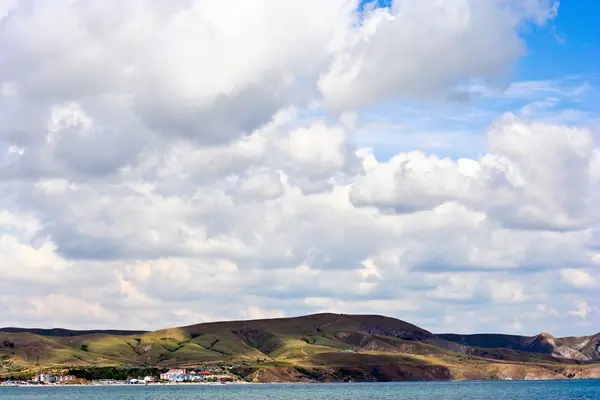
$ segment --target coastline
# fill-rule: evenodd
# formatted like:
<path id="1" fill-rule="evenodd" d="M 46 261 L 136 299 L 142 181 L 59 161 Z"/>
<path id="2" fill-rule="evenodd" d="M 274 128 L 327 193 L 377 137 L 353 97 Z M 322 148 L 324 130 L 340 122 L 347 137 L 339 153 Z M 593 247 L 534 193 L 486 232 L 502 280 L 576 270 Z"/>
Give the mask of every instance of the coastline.
<path id="1" fill-rule="evenodd" d="M 471 379 L 423 380 L 406 380 L 384 381 L 329 381 L 325 382 L 317 381 L 306 381 L 302 382 L 292 381 L 270 382 L 252 382 L 240 381 L 224 383 L 220 383 L 208 382 L 204 383 L 198 382 L 189 382 L 183 383 L 179 382 L 169 382 L 145 384 L 131 384 L 119 382 L 120 383 L 102 384 L 95 383 L 85 384 L 81 383 L 73 384 L 0 384 L 0 388 L 6 387 L 57 388 L 80 387 L 164 387 L 212 386 L 251 385 L 283 385 L 306 384 L 324 385 L 331 384 L 381 383 L 415 383 L 452 382 L 456 383 L 491 382 L 523 382 L 576 381 L 599 381 L 600 378 L 588 377 L 583 377 L 579 378 L 554 378 L 542 379 L 538 378 L 524 379 Z"/>
<path id="2" fill-rule="evenodd" d="M 232 382 L 224 384 L 218 383 L 174 383 L 163 383 L 141 384 L 116 383 L 106 384 L 97 384 L 93 383 L 87 384 L 42 384 L 44 385 L 36 384 L 0 384 L 0 387 L 86 387 L 91 386 L 104 387 L 117 386 L 121 387 L 125 386 L 130 387 L 165 386 L 215 386 L 236 385 L 259 384 L 263 384 L 265 383 L 242 382 Z"/>
<path id="3" fill-rule="evenodd" d="M 81 387 L 143 387 L 179 387 L 216 386 L 220 387 L 224 386 L 239 385 L 265 386 L 272 385 L 305 385 L 309 384 L 322 385 L 326 385 L 330 384 L 337 385 L 350 385 L 359 383 L 378 384 L 376 383 L 387 384 L 399 384 L 403 383 L 407 384 L 424 383 L 462 383 L 466 384 L 473 383 L 493 382 L 497 383 L 502 382 L 510 383 L 527 382 L 554 382 L 577 381 L 599 381 L 600 378 L 576 378 L 572 379 L 514 379 L 492 380 L 454 380 L 432 381 L 419 380 L 409 381 L 353 382 L 345 382 L 341 381 L 337 382 L 246 382 L 230 383 L 225 385 L 210 383 L 187 383 L 183 384 L 173 383 L 167 383 L 143 385 L 138 385 L 122 383 L 110 384 L 83 384 L 61 385 L 43 385 L 21 384 L 0 385 L 0 389 L 13 387 L 26 388 L 58 388 Z"/>

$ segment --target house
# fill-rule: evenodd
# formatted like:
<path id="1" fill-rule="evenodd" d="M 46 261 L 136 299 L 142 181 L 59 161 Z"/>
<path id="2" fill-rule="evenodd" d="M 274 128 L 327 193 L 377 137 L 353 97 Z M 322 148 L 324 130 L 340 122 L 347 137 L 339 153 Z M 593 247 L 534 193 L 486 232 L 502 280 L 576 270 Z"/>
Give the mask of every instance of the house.
<path id="1" fill-rule="evenodd" d="M 145 377 L 144 378 L 144 382 L 147 383 L 155 382 L 155 378 L 151 376 L 147 376 Z"/>
<path id="2" fill-rule="evenodd" d="M 197 372 L 193 373 L 191 381 L 192 380 L 197 381 L 204 380 L 209 378 L 213 378 L 215 376 L 213 372 L 199 371 L 201 372 Z"/>
<path id="3" fill-rule="evenodd" d="M 35 383 L 62 383 L 74 380 L 76 377 L 72 375 L 53 375 L 50 373 L 41 373 L 36 375 L 31 378 L 31 381 Z"/>
<path id="4" fill-rule="evenodd" d="M 171 369 L 165 373 L 160 375 L 160 379 L 163 381 L 179 382 L 188 381 L 199 381 L 215 377 L 215 374 L 211 372 L 201 371 L 190 371 L 186 369 L 180 369 Z"/>
<path id="5" fill-rule="evenodd" d="M 201 372 L 197 372 L 193 371 L 195 372 L 191 372 L 184 376 L 184 380 L 189 381 L 198 381 L 202 380 L 207 376 L 203 373 Z"/>
<path id="6" fill-rule="evenodd" d="M 160 379 L 166 381 L 177 381 L 181 382 L 182 381 L 187 380 L 188 375 L 188 371 L 185 369 L 171 369 L 168 371 L 160 375 Z"/>
<path id="7" fill-rule="evenodd" d="M 71 375 L 60 375 L 54 377 L 54 381 L 58 383 L 62 383 L 74 380 L 75 378 L 75 376 Z"/>
<path id="8" fill-rule="evenodd" d="M 49 373 L 41 373 L 37 375 L 36 375 L 31 379 L 33 382 L 40 383 L 49 383 L 54 382 L 54 377 Z"/>

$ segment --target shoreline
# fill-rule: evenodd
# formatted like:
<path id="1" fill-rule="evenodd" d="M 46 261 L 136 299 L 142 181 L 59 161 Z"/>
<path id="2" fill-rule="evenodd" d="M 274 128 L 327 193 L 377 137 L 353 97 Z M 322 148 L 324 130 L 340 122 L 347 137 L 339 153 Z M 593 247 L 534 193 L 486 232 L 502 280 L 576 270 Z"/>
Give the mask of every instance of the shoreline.
<path id="1" fill-rule="evenodd" d="M 0 384 L 0 389 L 4 387 L 39 387 L 48 388 L 52 387 L 57 388 L 80 387 L 138 387 L 171 386 L 211 386 L 252 385 L 279 385 L 312 384 L 322 385 L 333 384 L 352 384 L 369 383 L 396 384 L 403 383 L 408 384 L 423 383 L 462 383 L 511 382 L 515 383 L 530 382 L 556 382 L 579 381 L 599 381 L 600 378 L 574 378 L 570 379 L 501 379 L 479 380 L 430 380 L 398 381 L 382 381 L 332 382 L 259 382 L 232 382 L 224 384 L 218 383 L 165 383 L 141 384 L 113 383 L 115 384 L 69 384 L 65 385 L 57 384 L 44 385 L 30 384 Z"/>
<path id="2" fill-rule="evenodd" d="M 257 384 L 261 384 L 263 383 L 241 382 L 217 383 L 174 383 L 162 383 L 140 384 L 117 383 L 103 384 L 96 384 L 92 383 L 88 384 L 80 384 L 82 383 L 74 384 L 0 384 L 0 387 L 69 387 L 96 386 L 101 387 L 120 386 L 133 386 L 137 387 L 158 386 L 217 386 L 236 385 Z"/>

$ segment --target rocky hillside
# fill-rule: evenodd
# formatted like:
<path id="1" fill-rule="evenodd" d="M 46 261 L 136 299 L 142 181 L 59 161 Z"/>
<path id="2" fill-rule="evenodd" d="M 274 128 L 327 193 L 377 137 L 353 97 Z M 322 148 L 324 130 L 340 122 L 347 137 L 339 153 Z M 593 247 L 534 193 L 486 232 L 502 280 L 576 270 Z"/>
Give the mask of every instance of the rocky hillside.
<path id="1" fill-rule="evenodd" d="M 592 336 L 582 337 L 556 338 L 546 332 L 532 337 L 511 335 L 491 334 L 475 334 L 471 335 L 441 334 L 436 336 L 465 346 L 489 349 L 509 349 L 518 351 L 542 354 L 565 359 L 583 361 L 600 360 L 600 334 Z"/>
<path id="2" fill-rule="evenodd" d="M 584 356 L 592 360 L 600 360 L 600 333 L 591 336 L 577 337 L 569 337 L 560 339 L 561 343 L 572 348 Z"/>

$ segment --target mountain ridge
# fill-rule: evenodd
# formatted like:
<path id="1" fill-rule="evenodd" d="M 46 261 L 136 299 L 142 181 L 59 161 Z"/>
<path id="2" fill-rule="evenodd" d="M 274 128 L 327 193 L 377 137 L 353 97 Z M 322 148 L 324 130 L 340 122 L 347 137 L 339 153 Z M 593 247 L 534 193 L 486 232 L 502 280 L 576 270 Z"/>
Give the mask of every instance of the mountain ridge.
<path id="1" fill-rule="evenodd" d="M 144 330 L 126 330 L 104 329 L 76 330 L 61 328 L 32 328 L 10 327 L 0 328 L 0 332 L 11 333 L 31 333 L 43 336 L 62 336 L 66 337 L 73 336 L 79 336 L 93 334 L 105 334 L 121 336 L 141 334 L 149 332 Z"/>
<path id="2" fill-rule="evenodd" d="M 497 334 L 438 334 L 437 336 L 466 346 L 484 348 L 498 348 L 529 352 L 534 353 L 546 354 L 562 358 L 581 361 L 600 360 L 600 333 L 588 336 L 575 337 L 557 338 L 547 333 L 542 333 L 532 336 L 528 336 Z"/>
<path id="3" fill-rule="evenodd" d="M 130 367 L 137 366 L 163 368 L 186 365 L 223 364 L 235 369 L 245 379 L 256 381 L 307 380 L 336 380 L 349 374 L 359 380 L 448 379 L 521 379 L 526 376 L 551 377 L 600 377 L 600 354 L 596 345 L 600 339 L 600 334 L 586 337 L 555 338 L 548 334 L 526 337 L 515 335 L 489 334 L 460 335 L 452 334 L 436 334 L 406 321 L 381 315 L 321 313 L 289 318 L 209 322 L 152 331 L 39 329 L 15 328 L 0 328 L 0 375 L 51 367 L 69 367 L 87 368 L 101 366 Z"/>

